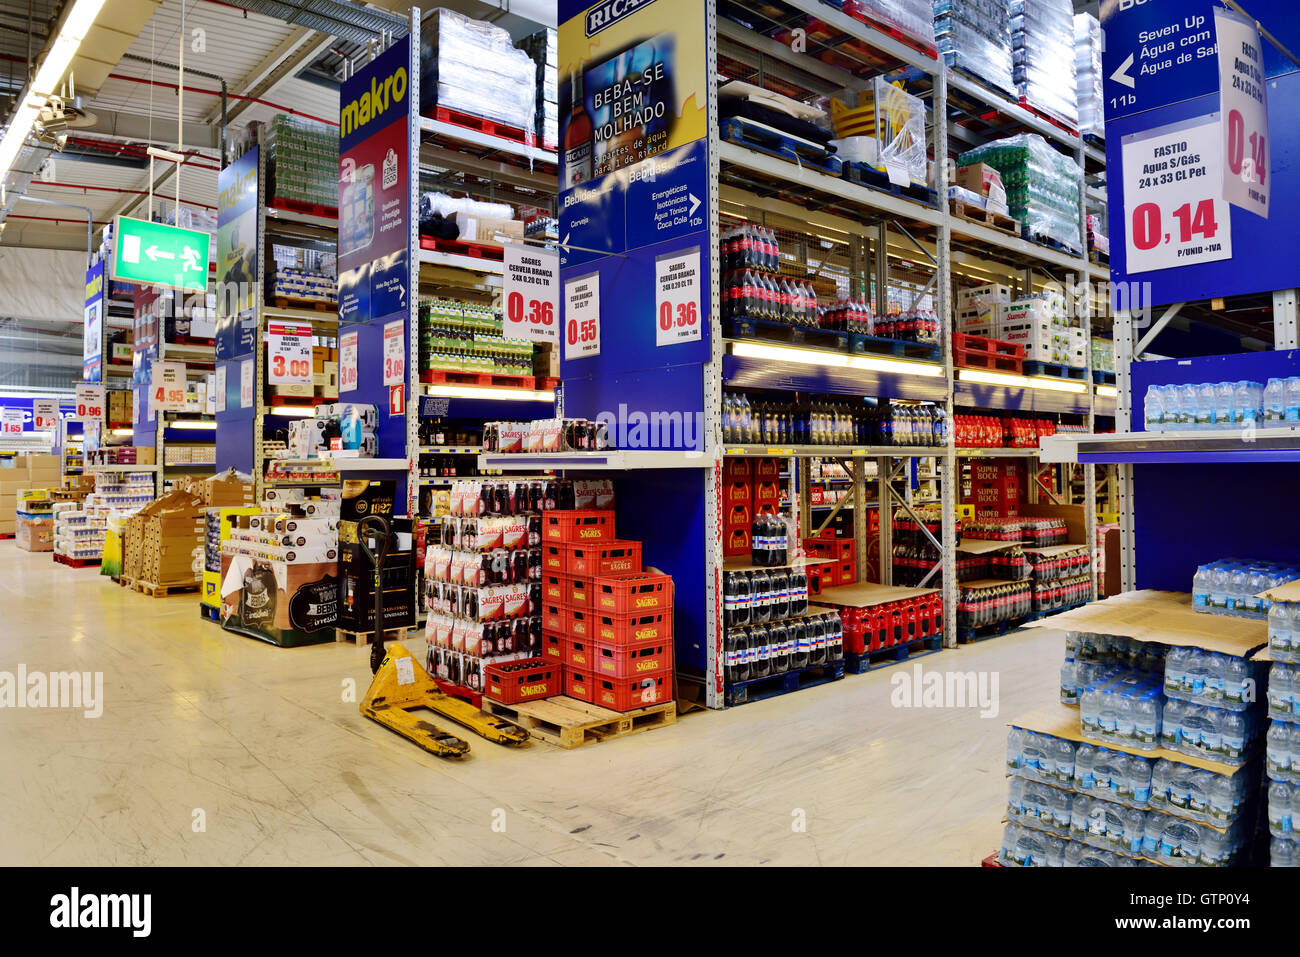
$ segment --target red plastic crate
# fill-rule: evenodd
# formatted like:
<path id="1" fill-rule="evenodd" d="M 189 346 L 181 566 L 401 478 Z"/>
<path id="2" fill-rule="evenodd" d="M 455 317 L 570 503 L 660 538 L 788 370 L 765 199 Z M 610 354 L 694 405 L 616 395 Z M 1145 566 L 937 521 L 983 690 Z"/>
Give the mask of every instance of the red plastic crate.
<path id="1" fill-rule="evenodd" d="M 805 549 L 812 557 L 827 558 L 838 561 L 851 560 L 855 553 L 855 542 L 851 539 L 813 537 L 804 539 Z"/>
<path id="2" fill-rule="evenodd" d="M 558 634 L 563 633 L 567 625 L 567 607 L 563 602 L 543 601 L 542 608 L 542 627 L 544 631 Z"/>
<path id="3" fill-rule="evenodd" d="M 584 638 L 565 637 L 565 653 L 564 664 L 573 669 L 589 673 L 594 671 L 597 659 L 594 643 Z"/>
<path id="4" fill-rule="evenodd" d="M 544 603 L 570 604 L 567 597 L 567 575 L 562 573 L 548 572 L 544 571 L 542 578 L 542 599 Z"/>
<path id="5" fill-rule="evenodd" d="M 543 514 L 543 541 L 548 542 L 560 542 L 567 543 L 609 541 L 614 539 L 614 514 L 607 510 L 586 509 L 588 510 L 548 511 Z"/>
<path id="6" fill-rule="evenodd" d="M 560 665 L 542 658 L 530 658 L 488 665 L 484 670 L 484 695 L 504 704 L 511 704 L 551 697 L 560 694 L 562 689 L 562 669 Z"/>
<path id="7" fill-rule="evenodd" d="M 587 702 L 594 702 L 595 684 L 592 674 L 566 666 L 563 670 L 563 682 L 564 694 L 572 698 Z"/>
<path id="8" fill-rule="evenodd" d="M 645 614 L 603 614 L 597 613 L 594 620 L 595 628 L 594 639 L 602 643 L 624 645 L 656 640 L 661 641 L 670 641 L 672 637 L 672 616 L 670 611 L 658 611 Z"/>
<path id="9" fill-rule="evenodd" d="M 566 563 L 567 557 L 564 543 L 543 543 L 542 548 L 542 570 L 544 574 L 548 572 L 560 574 L 567 572 Z"/>
<path id="10" fill-rule="evenodd" d="M 598 642 L 591 646 L 590 655 L 595 656 L 593 669 L 597 677 L 630 678 L 653 674 L 672 674 L 673 651 L 671 642 L 660 639 L 627 644 L 617 644 Z"/>
<path id="11" fill-rule="evenodd" d="M 565 633 L 566 637 L 590 640 L 594 638 L 596 633 L 596 620 L 597 616 L 590 608 L 575 607 L 571 606 L 567 608 Z"/>
<path id="12" fill-rule="evenodd" d="M 591 608 L 597 591 L 594 584 L 596 580 L 590 576 L 565 575 L 564 579 L 566 586 L 566 603 L 572 607 L 586 609 Z"/>
<path id="13" fill-rule="evenodd" d="M 543 630 L 541 657 L 548 662 L 557 663 L 562 663 L 565 655 L 565 640 L 562 633 Z"/>
<path id="14" fill-rule="evenodd" d="M 672 608 L 673 590 L 671 577 L 665 574 L 642 572 L 632 574 L 603 577 L 596 579 L 594 608 L 603 614 L 613 613 L 622 614 L 666 611 Z"/>
<path id="15" fill-rule="evenodd" d="M 566 544 L 560 546 L 565 553 L 566 573 L 576 576 L 602 576 L 623 574 L 641 571 L 642 547 L 640 542 L 615 539 L 607 542 Z M 547 555 L 544 551 L 544 570 Z"/>
<path id="16" fill-rule="evenodd" d="M 671 696 L 671 675 L 652 675 L 627 678 L 595 676 L 593 703 L 617 711 L 630 711 L 667 701 Z"/>

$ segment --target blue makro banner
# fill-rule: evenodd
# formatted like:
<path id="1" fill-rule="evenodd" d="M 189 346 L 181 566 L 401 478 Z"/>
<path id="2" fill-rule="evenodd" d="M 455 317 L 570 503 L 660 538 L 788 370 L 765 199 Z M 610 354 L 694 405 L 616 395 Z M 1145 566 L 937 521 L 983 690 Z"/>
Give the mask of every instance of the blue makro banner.
<path id="1" fill-rule="evenodd" d="M 86 273 L 83 336 L 83 383 L 98 383 L 102 381 L 103 371 L 102 367 L 106 297 L 104 266 L 102 262 L 91 267 Z"/>
<path id="2" fill-rule="evenodd" d="M 254 351 L 256 314 L 255 288 L 258 257 L 258 181 L 259 148 L 255 147 L 220 171 L 218 178 L 219 201 L 217 245 L 217 301 L 218 319 L 216 339 L 216 360 L 229 360 L 252 355 Z"/>

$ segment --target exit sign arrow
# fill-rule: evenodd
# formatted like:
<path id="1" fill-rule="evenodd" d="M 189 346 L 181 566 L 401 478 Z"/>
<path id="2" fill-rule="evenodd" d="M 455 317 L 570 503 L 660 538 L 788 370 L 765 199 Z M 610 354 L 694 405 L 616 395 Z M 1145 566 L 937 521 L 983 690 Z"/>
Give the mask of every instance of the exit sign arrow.
<path id="1" fill-rule="evenodd" d="M 156 245 L 152 245 L 145 251 L 148 258 L 155 261 L 161 259 L 173 260 L 176 258 L 174 253 L 166 251 L 159 250 Z"/>

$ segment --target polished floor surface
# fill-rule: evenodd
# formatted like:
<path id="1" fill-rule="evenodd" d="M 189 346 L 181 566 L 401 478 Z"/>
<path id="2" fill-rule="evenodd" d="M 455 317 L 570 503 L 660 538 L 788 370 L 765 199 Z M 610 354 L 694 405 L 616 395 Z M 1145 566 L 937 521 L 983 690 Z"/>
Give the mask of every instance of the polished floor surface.
<path id="1" fill-rule="evenodd" d="M 1000 714 L 988 718 L 969 708 L 907 708 L 891 705 L 895 673 L 913 674 L 910 663 L 733 709 L 684 715 L 675 726 L 566 751 L 537 742 L 513 752 L 474 739 L 470 756 L 457 764 L 436 759 L 359 715 L 356 702 L 343 700 L 350 683 L 362 694 L 369 680 L 367 653 L 347 643 L 285 650 L 232 634 L 199 617 L 195 594 L 158 600 L 125 591 L 92 569 L 74 570 L 0 542 L 0 672 L 103 672 L 103 715 L 93 719 L 71 710 L 0 707 L 0 864 L 88 865 L 211 864 L 623 865 L 628 864 L 973 865 L 998 847 L 1006 785 L 1003 771 L 1006 722 L 1055 696 L 1062 646 L 1059 632 L 1022 632 L 918 659 L 922 669 L 987 672 L 998 677 Z"/>

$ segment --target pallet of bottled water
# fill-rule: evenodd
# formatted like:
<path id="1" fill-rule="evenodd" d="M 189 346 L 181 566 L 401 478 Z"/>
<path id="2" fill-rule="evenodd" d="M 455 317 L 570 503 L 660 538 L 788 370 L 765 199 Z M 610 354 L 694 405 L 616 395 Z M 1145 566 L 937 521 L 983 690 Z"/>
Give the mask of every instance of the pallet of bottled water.
<path id="1" fill-rule="evenodd" d="M 1289 564 L 1266 561 L 1249 561 L 1227 558 L 1199 566 L 1194 574 L 1192 588 L 1193 608 L 1199 612 L 1262 620 L 1270 618 L 1271 602 L 1259 596 L 1264 592 L 1300 578 L 1300 568 Z"/>
<path id="2" fill-rule="evenodd" d="M 1011 773 L 1002 854 L 1004 863 L 1024 866 L 1129 865 L 1147 862 L 1186 866 L 1223 866 L 1238 859 L 1250 835 L 1246 810 L 1259 777 L 1257 765 L 1228 775 L 1166 759 L 1148 758 L 1016 727 L 1008 734 L 1007 769 Z"/>
<path id="3" fill-rule="evenodd" d="M 1061 672 L 1061 701 L 1070 705 L 1078 705 L 1082 690 L 1122 671 L 1163 677 L 1166 647 L 1160 644 L 1138 641 L 1122 636 L 1071 632 L 1066 635 L 1065 656 Z"/>
<path id="4" fill-rule="evenodd" d="M 1265 767 L 1267 779 L 1267 813 L 1270 838 L 1270 861 L 1273 867 L 1300 867 L 1300 836 L 1296 833 L 1300 824 L 1300 666 L 1278 661 L 1270 669 L 1268 684 L 1268 711 L 1271 721 L 1265 737 Z"/>
<path id="5" fill-rule="evenodd" d="M 1300 602 L 1271 601 L 1267 610 L 1269 654 L 1274 661 L 1300 664 Z"/>

